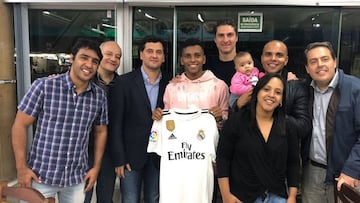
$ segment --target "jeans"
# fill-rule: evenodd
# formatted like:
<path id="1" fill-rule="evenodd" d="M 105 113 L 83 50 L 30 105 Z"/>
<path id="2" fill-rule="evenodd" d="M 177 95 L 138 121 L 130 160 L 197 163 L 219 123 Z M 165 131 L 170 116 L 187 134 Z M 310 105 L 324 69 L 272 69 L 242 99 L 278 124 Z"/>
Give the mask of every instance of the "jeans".
<path id="1" fill-rule="evenodd" d="M 96 193 L 97 203 L 112 203 L 113 195 L 115 184 L 116 175 L 115 173 L 115 169 L 112 164 L 108 150 L 105 150 L 103 155 L 101 168 L 97 179 L 96 188 Z M 90 203 L 93 192 L 93 189 L 92 189 L 86 193 L 85 199 L 84 203 Z M 94 158 L 93 153 L 89 152 L 89 166 L 92 166 Z"/>
<path id="2" fill-rule="evenodd" d="M 39 183 L 38 183 L 34 181 L 32 183 L 32 187 L 36 189 L 41 193 L 47 198 L 51 197 L 55 198 L 56 194 L 60 203 L 68 203 L 83 202 L 85 197 L 84 190 L 85 184 L 83 183 L 77 185 L 66 187 L 60 187 L 47 185 Z"/>
<path id="3" fill-rule="evenodd" d="M 286 203 L 287 200 L 284 198 L 275 194 L 266 192 L 265 193 L 257 198 L 254 202 L 255 203 Z"/>
<path id="4" fill-rule="evenodd" d="M 125 169 L 125 177 L 120 180 L 120 186 L 122 203 L 140 203 L 141 192 L 142 184 L 143 184 L 144 203 L 159 203 L 159 169 L 156 168 L 154 163 L 148 160 L 146 164 L 144 165 L 142 169 L 138 170 L 133 170 L 129 171 Z"/>

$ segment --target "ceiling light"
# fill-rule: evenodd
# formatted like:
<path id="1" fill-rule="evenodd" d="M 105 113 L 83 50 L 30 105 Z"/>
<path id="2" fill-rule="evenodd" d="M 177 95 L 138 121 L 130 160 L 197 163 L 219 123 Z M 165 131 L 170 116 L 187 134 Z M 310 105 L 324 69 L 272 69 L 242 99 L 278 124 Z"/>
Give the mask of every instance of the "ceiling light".
<path id="1" fill-rule="evenodd" d="M 91 28 L 91 30 L 99 34 L 105 35 L 104 34 L 106 33 L 100 30 L 95 28 Z"/>
<path id="2" fill-rule="evenodd" d="M 111 28 L 115 29 L 117 27 L 112 25 L 111 25 L 103 23 L 104 24 L 100 24 L 104 27 Z"/>
<path id="3" fill-rule="evenodd" d="M 144 16 L 150 19 L 154 20 L 158 19 L 152 16 L 147 13 L 143 14 L 146 15 Z"/>
<path id="4" fill-rule="evenodd" d="M 201 14 L 199 12 L 197 15 L 198 20 L 203 23 L 204 23 L 204 21 Z"/>

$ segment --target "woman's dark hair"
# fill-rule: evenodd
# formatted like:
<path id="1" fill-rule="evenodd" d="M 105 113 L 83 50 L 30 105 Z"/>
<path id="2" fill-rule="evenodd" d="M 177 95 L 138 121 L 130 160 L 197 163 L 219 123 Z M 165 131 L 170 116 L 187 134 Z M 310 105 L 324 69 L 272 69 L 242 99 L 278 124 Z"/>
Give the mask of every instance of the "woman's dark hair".
<path id="1" fill-rule="evenodd" d="M 257 99 L 258 94 L 260 90 L 264 88 L 272 78 L 278 78 L 281 82 L 282 80 L 283 88 L 284 86 L 283 92 L 281 105 L 276 108 L 273 113 L 273 117 L 275 121 L 276 119 L 278 123 L 278 129 L 276 129 L 280 134 L 285 135 L 286 133 L 285 108 L 286 88 L 286 83 L 283 79 L 279 73 L 268 73 L 258 81 L 257 85 L 254 87 L 250 103 L 250 116 L 252 125 L 257 125 L 256 118 L 256 106 L 258 102 Z"/>

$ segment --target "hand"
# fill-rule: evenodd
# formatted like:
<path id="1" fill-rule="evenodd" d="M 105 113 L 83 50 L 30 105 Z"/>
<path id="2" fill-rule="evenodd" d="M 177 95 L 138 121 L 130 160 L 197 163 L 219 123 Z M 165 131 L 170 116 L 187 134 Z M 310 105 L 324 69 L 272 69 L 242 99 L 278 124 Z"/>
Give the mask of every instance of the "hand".
<path id="1" fill-rule="evenodd" d="M 289 187 L 288 190 L 288 194 L 287 203 L 295 203 L 297 202 L 296 199 L 298 189 L 295 187 Z"/>
<path id="2" fill-rule="evenodd" d="M 287 79 L 288 81 L 293 80 L 298 80 L 297 76 L 293 73 L 292 72 L 288 72 Z"/>
<path id="3" fill-rule="evenodd" d="M 40 180 L 32 170 L 26 166 L 27 167 L 24 167 L 17 169 L 17 177 L 18 183 L 20 186 L 21 187 L 31 187 L 32 180 L 37 181 L 35 182 L 41 183 L 41 181 Z"/>
<path id="4" fill-rule="evenodd" d="M 125 166 L 123 165 L 115 168 L 115 173 L 116 173 L 118 177 L 123 178 L 125 178 Z M 130 164 L 126 164 L 126 170 L 131 171 L 131 169 Z"/>
<path id="5" fill-rule="evenodd" d="M 243 107 L 248 103 L 250 102 L 252 93 L 253 91 L 253 89 L 249 90 L 243 94 L 239 96 L 239 97 L 236 102 L 237 106 L 239 109 Z"/>
<path id="6" fill-rule="evenodd" d="M 211 108 L 210 107 L 209 111 L 214 117 L 217 122 L 221 121 L 223 120 L 222 115 L 222 109 L 220 107 L 216 106 Z"/>
<path id="7" fill-rule="evenodd" d="M 296 203 L 296 197 L 290 196 L 289 196 L 286 202 L 289 203 Z"/>
<path id="8" fill-rule="evenodd" d="M 156 121 L 161 120 L 162 116 L 162 109 L 160 108 L 156 108 L 152 113 L 152 119 Z"/>
<path id="9" fill-rule="evenodd" d="M 86 188 L 85 187 L 84 192 L 86 192 L 90 190 L 94 185 L 97 179 L 100 168 L 96 167 L 93 167 L 95 168 L 91 168 L 87 173 L 86 176 L 85 176 L 83 181 L 86 183 L 87 183 Z"/>
<path id="10" fill-rule="evenodd" d="M 177 83 L 181 82 L 181 75 L 177 75 L 172 79 L 171 79 L 169 83 Z"/>
<path id="11" fill-rule="evenodd" d="M 340 192 L 341 186 L 344 182 L 345 183 L 351 186 L 352 187 L 357 187 L 359 183 L 359 180 L 358 180 L 347 175 L 343 173 L 342 172 L 338 178 L 334 178 L 338 181 L 337 186 L 337 190 L 339 190 Z"/>
<path id="12" fill-rule="evenodd" d="M 222 197 L 223 203 L 244 203 L 237 198 L 237 197 L 230 193 L 229 193 L 225 195 L 222 195 Z"/>
<path id="13" fill-rule="evenodd" d="M 51 74 L 47 76 L 50 78 L 54 77 L 60 74 Z"/>
<path id="14" fill-rule="evenodd" d="M 125 177 L 124 172 L 124 165 L 120 166 L 115 168 L 115 173 L 116 173 L 118 177 L 123 178 Z"/>

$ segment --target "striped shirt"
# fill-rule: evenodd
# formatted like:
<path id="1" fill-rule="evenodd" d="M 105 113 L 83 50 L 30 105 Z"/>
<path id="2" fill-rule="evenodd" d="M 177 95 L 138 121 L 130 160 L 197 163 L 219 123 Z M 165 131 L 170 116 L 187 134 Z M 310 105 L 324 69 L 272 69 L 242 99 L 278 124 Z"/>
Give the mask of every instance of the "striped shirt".
<path id="1" fill-rule="evenodd" d="M 45 184 L 62 187 L 70 186 L 82 183 L 88 167 L 88 144 L 89 134 L 93 125 L 108 125 L 108 120 L 107 99 L 105 91 L 100 88 L 91 82 L 85 92 L 77 95 L 75 91 L 75 87 L 68 72 L 51 78 L 42 78 L 35 81 L 20 103 L 18 109 L 31 116 L 37 118 L 36 130 L 28 159 L 28 165 L 40 179 Z"/>

